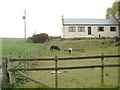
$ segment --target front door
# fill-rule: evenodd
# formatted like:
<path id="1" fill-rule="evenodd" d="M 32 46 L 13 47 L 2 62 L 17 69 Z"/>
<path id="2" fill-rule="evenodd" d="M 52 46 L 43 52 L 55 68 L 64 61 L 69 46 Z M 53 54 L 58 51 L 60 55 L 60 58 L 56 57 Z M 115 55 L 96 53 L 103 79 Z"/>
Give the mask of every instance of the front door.
<path id="1" fill-rule="evenodd" d="M 88 35 L 91 35 L 91 27 L 88 27 Z"/>

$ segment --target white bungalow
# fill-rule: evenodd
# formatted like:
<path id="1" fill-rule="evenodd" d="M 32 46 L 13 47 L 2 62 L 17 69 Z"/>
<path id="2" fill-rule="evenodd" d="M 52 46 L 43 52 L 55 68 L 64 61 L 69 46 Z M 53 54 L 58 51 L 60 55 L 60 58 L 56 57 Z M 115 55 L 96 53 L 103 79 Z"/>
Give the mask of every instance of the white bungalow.
<path id="1" fill-rule="evenodd" d="M 87 38 L 94 37 L 92 38 L 97 37 L 114 37 L 119 36 L 118 31 L 118 25 L 117 21 L 110 19 L 64 19 L 62 16 L 62 33 L 61 38 L 81 38 L 81 37 L 85 38 L 85 37 Z"/>

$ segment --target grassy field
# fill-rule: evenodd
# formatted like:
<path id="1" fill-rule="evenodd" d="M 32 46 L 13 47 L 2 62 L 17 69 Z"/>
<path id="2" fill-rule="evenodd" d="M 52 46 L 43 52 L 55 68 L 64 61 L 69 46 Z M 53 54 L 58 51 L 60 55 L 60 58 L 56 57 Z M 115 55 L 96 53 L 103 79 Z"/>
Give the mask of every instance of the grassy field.
<path id="1" fill-rule="evenodd" d="M 18 38 L 3 38 L 2 41 L 2 56 L 8 56 L 10 53 L 11 51 L 13 53 L 13 57 L 18 58 L 18 56 L 22 56 L 22 57 L 26 55 L 28 53 L 32 52 L 36 52 L 41 49 L 42 44 L 38 44 L 29 42 L 25 42 L 24 39 Z"/>
<path id="2" fill-rule="evenodd" d="M 59 57 L 67 57 L 86 56 L 97 55 L 101 55 L 101 53 L 105 53 L 103 54 L 108 55 L 118 54 L 118 46 L 115 46 L 112 44 L 110 39 L 92 39 L 74 40 L 66 40 L 60 41 L 59 39 L 55 39 L 49 41 L 46 46 L 46 49 L 41 52 L 43 53 L 40 53 L 40 57 L 55 57 L 56 55 Z M 101 69 L 99 68 L 95 68 L 97 69 L 88 69 L 70 70 L 65 70 L 59 71 L 63 73 L 61 74 L 59 74 L 58 77 L 58 83 L 60 88 L 80 88 L 93 87 L 97 87 L 101 86 L 100 77 L 101 79 Z M 44 44 L 35 44 L 28 42 L 24 43 L 23 39 L 3 39 L 3 49 L 2 47 L 3 55 L 5 56 L 9 54 L 11 52 L 13 52 L 15 57 L 17 57 L 21 54 L 27 53 L 33 51 L 33 50 L 37 52 L 38 52 L 38 48 L 40 51 L 43 45 Z M 47 85 L 51 87 L 54 87 L 54 74 L 51 74 L 51 71 L 32 71 L 27 73 L 29 74 L 29 75 L 43 82 Z M 117 86 L 118 80 L 118 68 L 105 68 L 104 72 L 104 85 L 109 86 Z M 85 60 L 63 61 L 59 61 L 58 64 L 59 67 L 75 66 L 96 65 L 100 65 L 101 61 L 100 59 L 95 60 L 91 59 L 92 60 Z M 45 62 L 37 62 L 37 65 L 33 67 L 54 67 L 54 62 L 50 61 L 50 62 L 43 61 Z M 114 64 L 118 63 L 118 59 L 116 58 L 113 58 L 109 59 L 105 59 L 104 63 L 107 64 Z M 33 88 L 37 86 L 38 85 L 34 83 L 30 81 L 29 82 L 21 86 L 24 87 L 29 87 Z M 61 49 L 61 51 L 50 51 L 49 48 L 52 45 L 58 45 Z M 73 48 L 73 52 L 71 56 L 69 53 L 68 55 L 67 50 L 69 47 Z"/>
<path id="3" fill-rule="evenodd" d="M 101 53 L 104 53 L 106 55 L 118 54 L 118 47 L 113 45 L 109 44 L 109 40 L 107 39 L 90 39 L 86 40 L 67 40 L 63 41 L 57 40 L 51 40 L 46 48 L 46 50 L 44 50 L 41 56 L 42 57 L 55 57 L 56 55 L 59 57 L 69 57 L 84 56 L 97 55 L 101 55 Z M 98 88 L 101 84 L 100 80 L 101 78 L 101 69 L 97 68 L 98 69 L 90 69 L 72 70 L 67 70 L 59 71 L 63 73 L 61 74 L 59 74 L 58 79 L 59 83 L 59 87 L 62 88 L 81 88 L 98 86 Z M 30 75 L 45 83 L 47 83 L 45 84 L 51 87 L 54 87 L 54 74 L 51 74 L 51 71 L 32 71 L 28 73 Z M 118 68 L 105 68 L 105 70 L 104 77 L 105 77 L 104 81 L 106 86 L 109 85 L 117 86 L 118 81 Z M 99 59 L 95 60 L 88 60 L 76 61 L 59 61 L 58 67 L 74 66 L 93 65 L 99 65 L 101 62 L 101 60 Z M 41 62 L 35 67 L 54 67 L 54 62 Z M 116 58 L 112 59 L 105 59 L 105 64 L 113 64 L 118 63 L 118 59 Z M 52 45 L 58 45 L 61 49 L 61 51 L 50 51 L 49 48 Z M 70 47 L 73 48 L 73 54 L 71 55 L 68 54 L 66 50 Z M 38 84 L 34 84 L 33 82 L 28 82 L 28 84 L 25 84 L 29 87 L 34 87 Z M 101 44 L 104 42 L 106 44 Z M 35 86 L 30 86 L 33 85 Z M 82 49 L 84 50 L 81 50 Z"/>
<path id="4" fill-rule="evenodd" d="M 31 53 L 32 57 L 35 57 L 37 52 L 37 55 L 39 55 L 42 45 L 43 44 L 37 44 L 29 42 L 25 42 L 24 39 L 18 38 L 2 38 L 0 44 L 1 42 L 0 46 L 1 44 L 0 48 L 1 48 L 0 52 L 2 52 L 0 59 L 2 56 L 9 56 L 11 51 L 13 54 L 13 58 L 19 58 L 17 57 L 21 56 L 21 58 L 26 58 L 27 57 L 27 53 Z M 0 69 L 0 73 L 2 70 L 3 69 Z M 2 63 L 1 59 L 0 62 L 1 63 Z M 18 65 L 18 64 L 19 63 L 15 64 Z"/>
<path id="5" fill-rule="evenodd" d="M 101 53 L 108 54 L 118 54 L 118 47 L 115 46 L 108 43 L 110 42 L 109 39 L 87 39 L 85 40 L 66 40 L 62 41 L 58 40 L 51 40 L 49 44 L 48 45 L 47 49 L 44 51 L 42 56 L 45 57 L 54 57 L 56 55 L 59 57 L 63 57 L 74 56 L 72 57 L 76 56 L 80 56 L 95 55 L 101 55 Z M 48 50 L 51 45 L 58 45 L 61 49 L 61 51 L 60 52 L 54 51 L 55 52 Z M 66 50 L 69 48 L 71 48 L 69 47 L 73 48 L 73 54 L 71 55 L 68 54 Z M 101 43 L 105 42 L 104 43 L 104 44 Z M 81 50 L 82 49 L 84 50 Z"/>

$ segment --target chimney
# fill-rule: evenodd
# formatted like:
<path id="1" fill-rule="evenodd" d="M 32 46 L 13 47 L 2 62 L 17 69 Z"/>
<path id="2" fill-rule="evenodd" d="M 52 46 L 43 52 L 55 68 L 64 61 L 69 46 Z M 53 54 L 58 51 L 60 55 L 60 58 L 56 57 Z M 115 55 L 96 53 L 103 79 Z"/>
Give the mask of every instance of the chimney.
<path id="1" fill-rule="evenodd" d="M 62 23 L 64 26 L 64 18 L 62 14 Z"/>

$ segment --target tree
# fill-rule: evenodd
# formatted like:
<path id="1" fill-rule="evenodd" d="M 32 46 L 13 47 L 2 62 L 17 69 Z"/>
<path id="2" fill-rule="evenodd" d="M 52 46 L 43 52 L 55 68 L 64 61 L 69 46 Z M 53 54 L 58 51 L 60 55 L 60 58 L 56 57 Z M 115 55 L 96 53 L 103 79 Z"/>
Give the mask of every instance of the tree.
<path id="1" fill-rule="evenodd" d="M 111 17 L 111 8 L 107 8 L 106 19 L 110 19 Z"/>
<path id="2" fill-rule="evenodd" d="M 114 2 L 111 8 L 107 8 L 106 15 L 106 19 L 112 19 L 113 17 L 118 19 L 119 17 L 119 9 L 120 5 L 119 7 L 120 3 L 120 2 Z"/>

